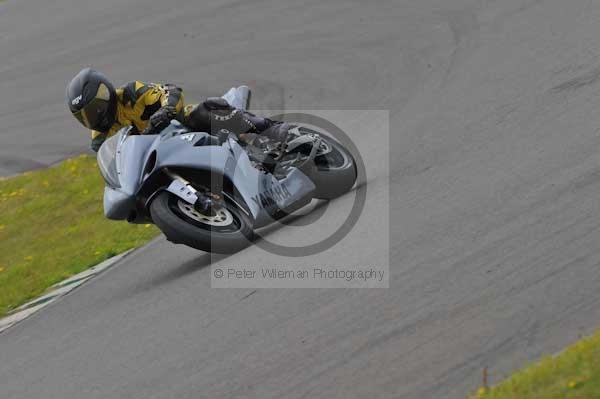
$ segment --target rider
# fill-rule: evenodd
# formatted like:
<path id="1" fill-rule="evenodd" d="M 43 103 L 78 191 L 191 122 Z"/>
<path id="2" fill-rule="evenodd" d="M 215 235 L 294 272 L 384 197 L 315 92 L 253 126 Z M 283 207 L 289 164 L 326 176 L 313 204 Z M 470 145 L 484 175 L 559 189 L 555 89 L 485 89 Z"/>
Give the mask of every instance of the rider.
<path id="1" fill-rule="evenodd" d="M 68 105 L 71 112 L 85 127 L 92 129 L 91 138 L 91 148 L 97 152 L 104 141 L 125 126 L 133 126 L 133 132 L 141 134 L 157 134 L 169 124 L 172 119 L 176 119 L 184 125 L 194 131 L 202 131 L 215 134 L 221 129 L 225 128 L 237 134 L 252 133 L 262 134 L 275 141 L 282 142 L 287 133 L 287 124 L 258 117 L 251 113 L 234 108 L 224 99 L 217 97 L 210 98 L 199 104 L 184 105 L 183 89 L 171 84 L 143 83 L 139 81 L 134 81 L 116 89 L 104 75 L 88 67 L 78 73 L 67 86 L 66 95 Z"/>

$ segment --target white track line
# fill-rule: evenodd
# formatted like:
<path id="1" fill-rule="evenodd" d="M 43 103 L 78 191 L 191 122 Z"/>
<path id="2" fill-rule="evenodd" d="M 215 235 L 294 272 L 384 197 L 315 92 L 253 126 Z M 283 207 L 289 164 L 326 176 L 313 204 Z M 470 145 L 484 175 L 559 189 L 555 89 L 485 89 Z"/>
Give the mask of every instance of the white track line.
<path id="1" fill-rule="evenodd" d="M 113 257 L 87 270 L 71 277 L 51 287 L 51 291 L 19 307 L 10 315 L 0 320 L 0 333 L 6 330 L 17 323 L 25 319 L 56 300 L 70 292 L 84 283 L 90 280 L 105 270 L 109 268 L 131 252 L 130 250 Z"/>

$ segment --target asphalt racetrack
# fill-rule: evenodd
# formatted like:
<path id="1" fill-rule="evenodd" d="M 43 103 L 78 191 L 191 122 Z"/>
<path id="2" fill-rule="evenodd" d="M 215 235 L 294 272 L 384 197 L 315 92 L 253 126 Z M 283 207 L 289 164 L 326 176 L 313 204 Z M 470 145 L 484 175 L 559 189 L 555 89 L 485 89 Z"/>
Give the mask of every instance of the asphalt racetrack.
<path id="1" fill-rule="evenodd" d="M 600 3 L 583 0 L 522 0 L 274 1 L 10 0 L 0 5 L 0 176 L 42 167 L 87 150 L 88 138 L 67 111 L 63 101 L 65 83 L 83 66 L 92 65 L 116 80 L 170 81 L 184 86 L 189 102 L 220 93 L 235 84 L 248 83 L 254 90 L 254 109 L 389 110 L 389 138 L 378 149 L 390 163 L 370 170 L 367 215 L 381 215 L 389 202 L 389 226 L 356 232 L 352 248 L 364 258 L 379 255 L 369 240 L 389 238 L 390 289 L 210 289 L 211 262 L 263 262 L 269 255 L 255 246 L 227 258 L 218 258 L 156 239 L 89 284 L 0 335 L 0 395 L 1 399 L 161 398 L 462 398 L 481 384 L 481 370 L 488 366 L 492 382 L 542 355 L 553 353 L 600 325 L 600 157 Z M 363 120 L 361 127 L 347 132 L 359 143 L 381 140 L 380 132 Z M 351 194 L 330 205 L 323 220 L 336 220 Z M 285 227 L 270 234 L 280 240 L 294 239 L 297 230 Z"/>

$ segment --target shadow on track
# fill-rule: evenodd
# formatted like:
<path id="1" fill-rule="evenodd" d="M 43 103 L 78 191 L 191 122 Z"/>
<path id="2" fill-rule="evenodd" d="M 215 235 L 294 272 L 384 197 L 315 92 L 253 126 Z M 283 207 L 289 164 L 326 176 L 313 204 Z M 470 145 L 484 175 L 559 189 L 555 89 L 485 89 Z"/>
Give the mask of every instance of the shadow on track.
<path id="1" fill-rule="evenodd" d="M 134 295 L 143 292 L 155 289 L 155 288 L 166 285 L 178 280 L 189 276 L 207 267 L 211 266 L 214 262 L 218 262 L 236 254 L 222 254 L 200 253 L 198 256 L 172 269 L 168 269 L 145 282 L 142 282 L 129 293 Z M 278 222 L 260 229 L 259 233 L 261 237 L 266 237 L 284 227 L 291 226 L 306 226 L 319 220 L 324 214 L 328 208 L 329 204 L 337 199 L 330 201 L 319 200 L 308 208 L 301 210 L 301 213 L 295 213 L 288 216 Z M 362 184 L 356 186 L 350 191 L 346 195 L 351 193 L 362 186 Z M 256 241 L 263 239 L 259 237 Z M 244 249 L 236 253 L 244 251 Z"/>
<path id="2" fill-rule="evenodd" d="M 149 280 L 138 285 L 131 292 L 131 294 L 136 294 L 148 291 L 164 285 L 167 285 L 178 280 L 189 276 L 204 269 L 212 264 L 213 261 L 219 261 L 232 255 L 211 254 L 209 253 L 203 253 L 198 256 L 172 269 L 166 269 L 164 273 L 160 273 Z"/>

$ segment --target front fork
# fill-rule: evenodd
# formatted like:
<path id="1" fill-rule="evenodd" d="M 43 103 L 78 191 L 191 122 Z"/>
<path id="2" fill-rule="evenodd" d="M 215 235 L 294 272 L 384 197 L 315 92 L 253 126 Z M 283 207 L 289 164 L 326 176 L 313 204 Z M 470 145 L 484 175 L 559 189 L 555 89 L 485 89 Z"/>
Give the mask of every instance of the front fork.
<path id="1" fill-rule="evenodd" d="M 186 202 L 194 206 L 196 210 L 204 214 L 211 214 L 214 209 L 220 208 L 224 205 L 222 197 L 209 191 L 200 191 L 195 189 L 189 181 L 169 169 L 165 168 L 164 170 L 165 174 L 173 180 L 166 190 L 170 192 Z"/>

